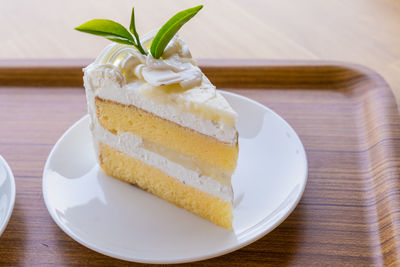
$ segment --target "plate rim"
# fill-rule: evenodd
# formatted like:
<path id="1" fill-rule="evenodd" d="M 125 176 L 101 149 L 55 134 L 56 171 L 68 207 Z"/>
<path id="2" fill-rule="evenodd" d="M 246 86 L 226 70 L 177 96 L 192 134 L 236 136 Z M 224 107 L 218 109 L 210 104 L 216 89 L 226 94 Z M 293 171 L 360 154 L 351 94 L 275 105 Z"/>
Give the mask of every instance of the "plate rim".
<path id="1" fill-rule="evenodd" d="M 0 155 L 0 163 L 4 168 L 7 174 L 7 178 L 10 182 L 10 199 L 8 207 L 8 210 L 4 220 L 0 225 L 0 235 L 1 237 L 7 227 L 12 214 L 14 209 L 16 196 L 16 189 L 15 178 L 11 169 L 9 165 L 2 155 Z"/>
<path id="2" fill-rule="evenodd" d="M 183 257 L 178 260 L 159 260 L 130 257 L 116 253 L 101 249 L 95 245 L 85 241 L 77 235 L 72 232 L 59 221 L 51 209 L 51 205 L 48 199 L 45 187 L 47 177 L 45 174 L 49 168 L 50 160 L 64 138 L 78 125 L 83 121 L 88 119 L 89 114 L 86 114 L 70 126 L 59 138 L 51 150 L 46 160 L 42 176 L 42 192 L 45 204 L 46 207 L 51 217 L 58 227 L 60 227 L 67 235 L 80 244 L 90 249 L 99 253 L 113 258 L 132 262 L 152 264 L 176 264 L 200 261 L 221 256 L 240 249 L 260 239 L 272 231 L 282 223 L 293 211 L 297 206 L 301 199 L 304 193 L 308 178 L 308 161 L 304 146 L 300 138 L 297 133 L 288 122 L 271 109 L 260 103 L 245 96 L 223 90 L 218 90 L 218 92 L 240 98 L 242 100 L 247 101 L 261 108 L 265 109 L 278 119 L 284 123 L 288 128 L 292 130 L 299 142 L 300 146 L 300 152 L 304 161 L 304 173 L 301 175 L 302 179 L 301 187 L 296 199 L 286 213 L 270 227 L 263 230 L 263 223 L 255 229 L 256 234 L 253 233 L 251 238 L 243 242 L 228 248 L 219 251 L 215 253 L 209 253 L 203 256 L 186 258 Z"/>

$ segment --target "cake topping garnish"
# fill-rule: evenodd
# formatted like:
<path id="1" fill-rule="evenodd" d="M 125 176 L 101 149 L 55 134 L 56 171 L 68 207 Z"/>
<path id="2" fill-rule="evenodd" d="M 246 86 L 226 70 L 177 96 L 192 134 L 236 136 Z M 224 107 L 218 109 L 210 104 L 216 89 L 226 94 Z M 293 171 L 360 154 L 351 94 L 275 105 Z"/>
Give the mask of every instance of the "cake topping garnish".
<path id="1" fill-rule="evenodd" d="M 195 7 L 179 12 L 166 22 L 160 29 L 153 40 L 150 50 L 152 56 L 156 59 L 160 58 L 162 55 L 166 46 L 167 46 L 169 42 L 183 25 L 187 22 L 201 10 L 203 6 L 200 5 Z"/>
<path id="2" fill-rule="evenodd" d="M 102 51 L 94 63 L 99 64 L 111 64 L 118 68 L 127 81 L 131 82 L 140 81 L 145 82 L 154 87 L 161 88 L 166 88 L 166 86 L 179 84 L 179 88 L 186 90 L 201 85 L 204 76 L 191 56 L 188 48 L 182 40 L 178 38 L 177 33 L 180 28 L 201 10 L 201 5 L 177 13 L 170 19 L 158 30 L 139 38 L 135 25 L 134 7 L 132 10 L 129 31 L 119 23 L 109 20 L 95 19 L 85 23 L 75 29 L 84 32 L 104 37 L 119 44 L 111 44 Z M 150 48 L 148 52 L 146 48 Z"/>
<path id="3" fill-rule="evenodd" d="M 138 34 L 136 30 L 135 23 L 134 8 L 132 8 L 131 19 L 129 28 L 130 32 L 123 26 L 120 24 L 111 20 L 103 19 L 97 19 L 91 20 L 75 28 L 76 30 L 87 33 L 104 37 L 114 42 L 122 44 L 134 46 L 142 55 L 147 55 L 147 51 L 143 47 Z M 201 10 L 203 6 L 200 5 L 195 7 L 181 11 L 176 14 L 163 25 L 157 33 L 152 42 L 150 49 L 150 53 L 154 59 L 158 59 L 163 55 L 164 51 L 168 44 L 182 26 L 187 22 Z"/>

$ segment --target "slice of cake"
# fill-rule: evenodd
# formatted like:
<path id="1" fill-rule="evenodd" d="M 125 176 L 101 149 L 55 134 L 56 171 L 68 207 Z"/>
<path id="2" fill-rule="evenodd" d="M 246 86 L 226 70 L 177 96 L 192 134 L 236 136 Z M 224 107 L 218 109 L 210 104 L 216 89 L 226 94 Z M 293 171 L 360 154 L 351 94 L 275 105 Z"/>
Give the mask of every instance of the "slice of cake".
<path id="1" fill-rule="evenodd" d="M 233 193 L 231 183 L 231 178 L 236 166 L 238 155 L 238 134 L 235 127 L 237 116 L 235 112 L 196 65 L 185 43 L 175 35 L 168 43 L 157 60 L 152 53 L 143 53 L 133 45 L 111 44 L 105 48 L 94 62 L 84 69 L 84 82 L 91 121 L 90 126 L 100 166 L 108 175 L 133 184 L 155 195 L 228 229 L 232 229 L 233 211 Z M 138 42 L 144 52 L 155 42 L 157 35 L 153 33 L 146 36 Z"/>

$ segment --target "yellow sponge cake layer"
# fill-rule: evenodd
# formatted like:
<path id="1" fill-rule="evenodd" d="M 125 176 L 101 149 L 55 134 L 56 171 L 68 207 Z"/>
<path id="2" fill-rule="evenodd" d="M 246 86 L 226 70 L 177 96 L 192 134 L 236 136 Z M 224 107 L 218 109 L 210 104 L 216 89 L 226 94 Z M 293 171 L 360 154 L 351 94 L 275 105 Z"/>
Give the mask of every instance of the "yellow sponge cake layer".
<path id="1" fill-rule="evenodd" d="M 99 153 L 100 165 L 104 172 L 123 181 L 138 185 L 139 187 L 152 193 L 176 205 L 184 208 L 227 229 L 232 229 L 233 209 L 232 204 L 210 194 L 199 190 L 193 187 L 184 184 L 178 180 L 166 174 L 162 171 L 124 153 L 100 142 L 99 143 Z"/>
<path id="2" fill-rule="evenodd" d="M 130 132 L 156 144 L 166 147 L 184 155 L 198 159 L 206 163 L 228 172 L 234 171 L 237 162 L 238 152 L 237 144 L 231 145 L 220 142 L 213 138 L 196 132 L 172 122 L 163 119 L 150 113 L 132 106 L 125 105 L 96 97 L 95 102 L 98 120 L 103 127 L 113 133 L 122 132 Z"/>

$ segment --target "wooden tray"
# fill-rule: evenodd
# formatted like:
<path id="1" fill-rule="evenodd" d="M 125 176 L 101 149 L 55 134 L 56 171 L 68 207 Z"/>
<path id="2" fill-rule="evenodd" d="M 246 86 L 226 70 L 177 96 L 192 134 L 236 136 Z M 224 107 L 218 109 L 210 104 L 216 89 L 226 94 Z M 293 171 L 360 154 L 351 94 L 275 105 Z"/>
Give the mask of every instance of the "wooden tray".
<path id="1" fill-rule="evenodd" d="M 394 265 L 400 264 L 400 122 L 394 98 L 387 84 L 378 74 L 359 66 L 329 62 L 245 61 L 201 61 L 202 69 L 217 86 L 254 99 L 273 109 L 291 124 L 305 144 L 309 162 L 309 178 L 305 193 L 297 208 L 277 229 L 258 241 L 238 251 L 199 263 L 203 265 L 221 263 L 240 266 L 245 264 L 276 265 L 326 266 Z M 0 152 L 8 161 L 16 176 L 17 196 L 14 212 L 7 228 L 0 240 L 0 265 L 25 265 L 42 266 L 47 264 L 66 265 L 128 265 L 129 263 L 98 254 L 78 244 L 61 231 L 51 219 L 44 205 L 41 188 L 42 169 L 51 148 L 65 130 L 86 113 L 86 102 L 82 85 L 82 68 L 89 60 L 72 61 L 54 60 L 50 61 L 0 61 Z"/>

